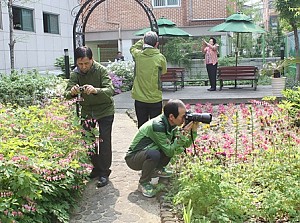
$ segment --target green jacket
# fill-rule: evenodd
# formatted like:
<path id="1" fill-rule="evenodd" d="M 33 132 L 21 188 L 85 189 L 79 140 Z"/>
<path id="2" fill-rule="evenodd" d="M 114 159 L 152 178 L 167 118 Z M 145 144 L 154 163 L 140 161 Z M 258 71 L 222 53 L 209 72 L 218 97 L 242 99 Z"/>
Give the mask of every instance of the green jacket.
<path id="1" fill-rule="evenodd" d="M 176 154 L 183 152 L 185 148 L 189 147 L 193 143 L 190 135 L 186 136 L 182 135 L 182 134 L 176 126 L 171 127 L 166 117 L 163 113 L 155 118 L 150 120 L 140 127 L 134 138 L 126 155 L 127 157 L 141 150 L 162 150 L 167 157 L 172 157 Z M 192 132 L 194 140 L 197 136 L 197 132 Z"/>
<path id="2" fill-rule="evenodd" d="M 140 40 L 129 49 L 131 53 L 135 62 L 134 76 L 134 81 L 132 90 L 131 94 L 133 99 L 141 102 L 150 103 L 156 103 L 162 101 L 162 91 L 160 77 L 163 73 L 164 75 L 167 71 L 167 62 L 165 56 L 160 53 L 159 49 L 155 48 L 147 48 L 143 49 L 143 40 Z"/>
<path id="3" fill-rule="evenodd" d="M 70 91 L 73 86 L 77 84 L 80 86 L 87 84 L 94 86 L 98 92 L 95 94 L 88 95 L 86 94 L 81 94 L 84 100 L 79 103 L 82 107 L 81 112 L 81 117 L 90 119 L 88 118 L 98 119 L 104 117 L 109 116 L 114 114 L 114 100 L 113 102 L 114 88 L 111 79 L 108 74 L 106 68 L 95 61 L 94 61 L 92 66 L 88 73 L 82 74 L 76 67 L 71 73 L 69 81 L 67 85 L 65 95 L 67 99 L 75 98 L 77 96 L 72 96 Z"/>

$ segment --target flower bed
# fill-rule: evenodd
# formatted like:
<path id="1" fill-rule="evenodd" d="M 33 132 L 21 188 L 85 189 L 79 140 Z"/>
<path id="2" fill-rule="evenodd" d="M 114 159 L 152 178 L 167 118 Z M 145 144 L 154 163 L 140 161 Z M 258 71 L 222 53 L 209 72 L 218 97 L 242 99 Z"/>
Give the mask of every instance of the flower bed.
<path id="1" fill-rule="evenodd" d="M 133 84 L 134 74 L 134 62 L 132 61 L 119 61 L 117 62 L 110 62 L 107 66 L 108 73 L 110 76 L 112 80 L 113 85 L 115 89 L 115 94 L 120 94 L 121 92 L 125 92 L 131 90 Z"/>
<path id="2" fill-rule="evenodd" d="M 196 112 L 213 112 L 213 122 L 209 125 L 203 124 L 198 132 L 199 136 L 195 141 L 195 145 L 187 150 L 187 155 L 183 155 L 174 160 L 173 165 L 176 170 L 176 177 L 172 183 L 173 188 L 170 194 L 175 204 L 182 206 L 188 204 L 190 199 L 193 209 L 193 219 L 197 222 L 265 222 L 287 221 L 295 222 L 300 220 L 300 194 L 299 190 L 300 168 L 300 156 L 299 147 L 300 143 L 299 128 L 294 126 L 288 111 L 273 103 L 253 101 L 251 105 L 242 104 L 237 106 L 233 104 L 226 105 L 220 105 L 215 109 L 211 104 L 197 105 L 193 108 Z"/>
<path id="3" fill-rule="evenodd" d="M 1 140 L 0 151 L 0 222 L 4 223 L 11 222 L 33 223 L 34 222 L 68 222 L 70 208 L 74 206 L 85 185 L 87 174 L 90 173 L 91 167 L 88 163 L 88 156 L 80 133 L 81 127 L 78 120 L 74 120 L 74 116 L 70 104 L 62 101 L 52 100 L 51 104 L 44 107 L 32 106 L 25 108 L 17 108 L 0 106 L 0 142 Z"/>

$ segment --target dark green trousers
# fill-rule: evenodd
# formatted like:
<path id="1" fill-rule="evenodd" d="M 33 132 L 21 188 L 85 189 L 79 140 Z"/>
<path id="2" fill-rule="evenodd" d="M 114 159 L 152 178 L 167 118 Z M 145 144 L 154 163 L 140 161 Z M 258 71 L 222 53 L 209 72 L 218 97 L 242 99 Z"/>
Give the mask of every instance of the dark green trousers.
<path id="1" fill-rule="evenodd" d="M 141 176 L 139 180 L 139 183 L 149 182 L 150 181 L 152 176 L 155 169 L 160 169 L 168 164 L 170 160 L 170 158 L 165 155 L 162 151 L 154 150 L 142 150 L 137 152 L 137 153 L 125 158 L 128 167 L 134 170 L 142 170 L 142 172 Z"/>

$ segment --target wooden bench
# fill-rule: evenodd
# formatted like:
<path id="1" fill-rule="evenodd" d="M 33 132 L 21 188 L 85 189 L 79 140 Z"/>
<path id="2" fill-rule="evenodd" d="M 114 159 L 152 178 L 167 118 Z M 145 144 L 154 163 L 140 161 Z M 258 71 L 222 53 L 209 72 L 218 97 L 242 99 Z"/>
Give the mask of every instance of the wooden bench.
<path id="1" fill-rule="evenodd" d="M 162 75 L 160 79 L 162 83 L 162 87 L 166 86 L 163 84 L 167 82 L 170 83 L 172 83 L 171 84 L 173 91 L 177 91 L 178 89 L 178 84 L 182 89 L 184 86 L 184 68 L 167 68 L 167 73 Z"/>
<path id="2" fill-rule="evenodd" d="M 254 66 L 225 66 L 223 67 L 218 67 L 218 75 L 217 77 L 220 82 L 220 90 L 222 90 L 223 86 L 223 81 L 228 81 L 233 80 L 235 81 L 235 85 L 234 88 L 237 88 L 237 81 L 240 80 L 251 80 L 252 82 L 251 88 L 252 87 L 253 87 L 255 91 L 257 89 L 258 75 L 258 68 Z"/>

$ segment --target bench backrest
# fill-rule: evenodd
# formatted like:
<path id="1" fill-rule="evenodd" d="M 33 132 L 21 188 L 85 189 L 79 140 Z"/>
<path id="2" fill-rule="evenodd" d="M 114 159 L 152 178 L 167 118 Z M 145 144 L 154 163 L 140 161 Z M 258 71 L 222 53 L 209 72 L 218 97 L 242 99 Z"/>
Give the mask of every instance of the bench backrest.
<path id="1" fill-rule="evenodd" d="M 167 73 L 170 72 L 171 72 L 175 73 L 177 77 L 180 77 L 184 75 L 185 68 L 182 68 L 178 67 L 176 68 L 167 68 Z"/>
<path id="2" fill-rule="evenodd" d="M 257 76 L 257 74 L 258 68 L 254 66 L 225 66 L 221 67 L 218 67 L 218 75 L 219 77 L 226 76 L 240 76 L 238 77 L 247 76 Z"/>
<path id="3" fill-rule="evenodd" d="M 182 72 L 186 69 L 184 68 L 176 67 L 178 68 L 167 68 L 167 70 L 179 72 Z"/>
<path id="4" fill-rule="evenodd" d="M 161 81 L 174 80 L 178 79 L 177 78 L 176 73 L 172 71 L 167 70 L 167 73 L 163 74 L 162 74 L 160 78 L 161 78 Z"/>

